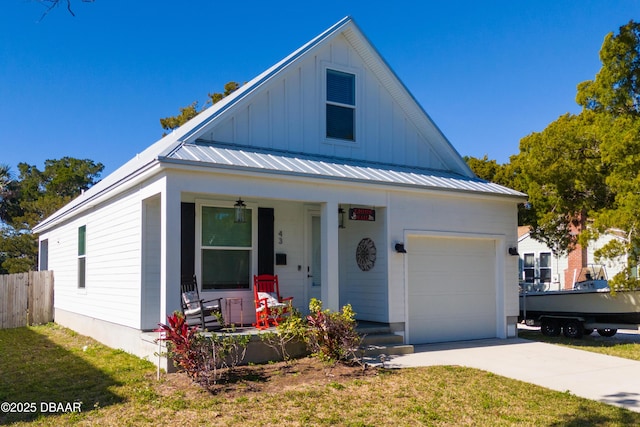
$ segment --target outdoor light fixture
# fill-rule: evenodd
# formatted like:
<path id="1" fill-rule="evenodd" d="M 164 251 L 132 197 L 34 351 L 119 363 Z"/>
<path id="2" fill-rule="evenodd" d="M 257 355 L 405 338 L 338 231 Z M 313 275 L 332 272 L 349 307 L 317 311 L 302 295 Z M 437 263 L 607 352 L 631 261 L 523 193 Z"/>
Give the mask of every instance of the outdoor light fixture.
<path id="1" fill-rule="evenodd" d="M 394 247 L 396 252 L 399 253 L 407 253 L 406 249 L 405 248 L 404 243 L 396 243 Z"/>
<path id="2" fill-rule="evenodd" d="M 235 204 L 234 206 L 235 214 L 234 222 L 237 223 L 245 223 L 246 221 L 246 205 L 240 197 Z"/>
<path id="3" fill-rule="evenodd" d="M 345 227 L 344 221 L 345 213 L 344 209 L 340 207 L 338 210 L 339 218 L 339 227 L 340 229 L 344 229 Z"/>
<path id="4" fill-rule="evenodd" d="M 508 250 L 509 255 L 514 256 L 519 256 L 519 254 L 517 248 L 518 247 L 509 247 Z"/>

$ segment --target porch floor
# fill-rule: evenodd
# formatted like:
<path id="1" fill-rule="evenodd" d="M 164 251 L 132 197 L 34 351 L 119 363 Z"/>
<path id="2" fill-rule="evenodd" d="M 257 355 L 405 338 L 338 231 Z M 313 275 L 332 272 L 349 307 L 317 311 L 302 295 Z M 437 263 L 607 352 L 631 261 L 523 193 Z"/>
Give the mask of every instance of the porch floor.
<path id="1" fill-rule="evenodd" d="M 250 325 L 243 325 L 245 326 L 226 327 L 218 330 L 205 332 L 205 335 L 210 336 L 214 334 L 245 335 L 253 335 L 257 336 L 266 332 L 275 332 L 277 327 L 271 327 L 267 329 L 260 330 Z M 357 320 L 356 323 L 356 329 L 360 335 L 380 333 L 388 331 L 389 325 L 385 323 L 361 320 Z M 144 339 L 145 337 L 147 341 L 154 342 L 158 337 L 158 333 L 151 331 L 141 333 Z"/>
<path id="2" fill-rule="evenodd" d="M 388 324 L 384 323 L 368 321 L 357 321 L 356 330 L 363 338 L 362 348 L 364 361 L 370 364 L 376 364 L 380 355 L 405 354 L 413 352 L 413 346 L 403 344 L 403 336 L 392 333 Z M 223 328 L 217 331 L 206 332 L 205 335 L 211 336 L 215 334 L 238 335 L 250 336 L 248 349 L 244 363 L 264 363 L 278 358 L 277 354 L 260 339 L 260 335 L 269 332 L 276 332 L 276 327 L 261 330 L 249 325 L 244 326 L 236 326 L 232 328 Z M 142 332 L 142 340 L 159 345 L 157 340 L 159 335 L 157 332 Z M 306 351 L 303 343 L 293 344 L 297 348 L 290 353 L 292 356 L 296 354 L 303 355 Z"/>

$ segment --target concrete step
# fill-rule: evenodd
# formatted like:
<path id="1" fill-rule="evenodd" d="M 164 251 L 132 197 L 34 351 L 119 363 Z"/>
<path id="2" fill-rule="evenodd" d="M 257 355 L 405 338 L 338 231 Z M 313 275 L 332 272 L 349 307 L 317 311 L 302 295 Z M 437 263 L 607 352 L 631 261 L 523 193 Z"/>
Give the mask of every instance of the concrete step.
<path id="1" fill-rule="evenodd" d="M 389 334 L 391 331 L 390 327 L 387 324 L 371 322 L 359 322 L 356 327 L 356 331 L 361 335 Z"/>
<path id="2" fill-rule="evenodd" d="M 368 358 L 379 356 L 384 354 L 385 356 L 395 355 L 412 354 L 414 351 L 414 346 L 406 344 L 399 344 L 397 345 L 365 345 L 361 347 L 362 353 L 365 358 L 370 357 Z"/>
<path id="3" fill-rule="evenodd" d="M 403 344 L 403 337 L 393 333 L 388 325 L 383 323 L 369 322 L 359 322 L 356 330 L 363 338 L 361 349 L 364 360 L 378 361 L 381 355 L 389 356 L 394 355 L 410 354 L 414 352 L 414 346 Z"/>
<path id="4" fill-rule="evenodd" d="M 379 333 L 377 334 L 370 334 L 364 335 L 362 343 L 364 345 L 395 345 L 403 343 L 403 337 L 392 333 Z"/>

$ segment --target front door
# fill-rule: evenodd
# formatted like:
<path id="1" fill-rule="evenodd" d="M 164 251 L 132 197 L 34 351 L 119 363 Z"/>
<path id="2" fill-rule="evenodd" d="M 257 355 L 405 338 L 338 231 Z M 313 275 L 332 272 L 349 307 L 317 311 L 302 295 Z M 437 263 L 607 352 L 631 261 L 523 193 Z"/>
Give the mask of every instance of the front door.
<path id="1" fill-rule="evenodd" d="M 306 302 L 304 311 L 307 312 L 308 308 L 308 302 L 312 298 L 321 299 L 321 284 L 322 280 L 321 273 L 321 224 L 319 211 L 315 210 L 308 210 L 306 217 L 306 234 L 305 251 L 306 267 L 305 265 L 306 275 L 305 296 Z"/>

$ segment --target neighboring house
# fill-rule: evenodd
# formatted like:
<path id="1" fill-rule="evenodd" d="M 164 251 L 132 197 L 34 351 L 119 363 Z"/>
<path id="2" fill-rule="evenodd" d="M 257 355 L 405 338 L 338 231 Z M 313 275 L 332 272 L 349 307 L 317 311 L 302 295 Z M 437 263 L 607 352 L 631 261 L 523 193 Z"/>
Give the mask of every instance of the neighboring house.
<path id="1" fill-rule="evenodd" d="M 583 267 L 596 263 L 594 252 L 602 247 L 613 239 L 624 240 L 624 236 L 613 230 L 603 234 L 596 240 L 591 242 L 586 249 L 579 245 L 566 256 L 558 256 L 545 244 L 531 237 L 528 226 L 519 226 L 518 231 L 518 250 L 520 258 L 519 277 L 521 282 L 533 284 L 536 289 L 543 290 L 553 290 L 572 289 L 575 281 L 580 280 L 580 273 Z M 603 263 L 608 278 L 612 277 L 626 267 L 626 257 L 621 259 L 609 260 Z"/>
<path id="2" fill-rule="evenodd" d="M 280 276 L 281 294 L 292 297 L 296 308 L 305 312 L 312 297 L 321 298 L 325 308 L 336 310 L 350 302 L 358 319 L 388 324 L 409 343 L 515 336 L 518 311 L 517 258 L 507 252 L 517 244 L 517 203 L 525 200 L 522 193 L 478 179 L 349 16 L 150 147 L 37 226 L 41 248 L 47 248 L 48 267 L 55 272 L 55 321 L 108 344 L 144 356 L 157 350 L 141 343 L 141 336 L 179 308 L 180 277 L 196 274 L 203 297 L 243 298 L 245 320 L 253 320 L 252 275 L 272 272 Z M 235 205 L 246 207 L 244 222 L 235 222 Z M 235 305 L 232 321 L 239 322 L 239 313 Z"/>

